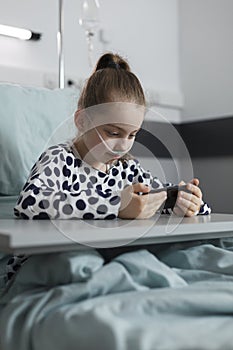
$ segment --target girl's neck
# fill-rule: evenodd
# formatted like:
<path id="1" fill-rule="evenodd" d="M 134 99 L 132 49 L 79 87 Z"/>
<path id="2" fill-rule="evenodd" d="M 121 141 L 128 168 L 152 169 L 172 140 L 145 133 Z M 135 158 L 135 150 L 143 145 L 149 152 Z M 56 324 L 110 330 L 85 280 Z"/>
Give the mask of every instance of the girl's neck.
<path id="1" fill-rule="evenodd" d="M 94 158 L 91 155 L 85 144 L 82 139 L 83 138 L 78 138 L 80 139 L 76 139 L 73 143 L 76 149 L 82 160 L 83 160 L 87 163 L 94 168 L 103 172 L 107 172 L 109 167 L 109 165 L 104 163 L 99 162 Z"/>

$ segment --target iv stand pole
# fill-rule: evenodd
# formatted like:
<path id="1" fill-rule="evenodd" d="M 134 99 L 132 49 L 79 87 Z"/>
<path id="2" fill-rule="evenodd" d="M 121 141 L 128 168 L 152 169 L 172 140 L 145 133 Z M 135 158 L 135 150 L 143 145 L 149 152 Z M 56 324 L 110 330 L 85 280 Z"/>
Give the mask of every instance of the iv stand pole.
<path id="1" fill-rule="evenodd" d="M 65 83 L 64 61 L 63 36 L 64 17 L 63 10 L 63 0 L 59 0 L 59 24 L 57 36 L 57 42 L 59 61 L 59 87 L 60 89 L 64 89 Z"/>

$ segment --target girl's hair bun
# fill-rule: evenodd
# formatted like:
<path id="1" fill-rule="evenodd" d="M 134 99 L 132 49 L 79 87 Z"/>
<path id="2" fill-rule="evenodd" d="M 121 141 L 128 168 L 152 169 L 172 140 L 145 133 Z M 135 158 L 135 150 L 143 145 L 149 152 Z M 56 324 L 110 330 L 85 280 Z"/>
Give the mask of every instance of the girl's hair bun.
<path id="1" fill-rule="evenodd" d="M 103 55 L 102 55 L 96 65 L 95 72 L 99 70 L 107 68 L 122 69 L 130 72 L 131 71 L 128 63 L 123 58 L 116 54 L 111 53 L 107 53 Z"/>
<path id="2" fill-rule="evenodd" d="M 110 53 L 106 53 L 100 57 L 93 72 L 87 81 L 80 95 L 78 103 L 78 108 L 83 109 L 100 104 L 112 102 L 130 102 L 145 106 L 146 101 L 145 100 L 144 92 L 139 80 L 134 73 L 131 72 L 129 65 L 123 58 L 116 54 Z"/>

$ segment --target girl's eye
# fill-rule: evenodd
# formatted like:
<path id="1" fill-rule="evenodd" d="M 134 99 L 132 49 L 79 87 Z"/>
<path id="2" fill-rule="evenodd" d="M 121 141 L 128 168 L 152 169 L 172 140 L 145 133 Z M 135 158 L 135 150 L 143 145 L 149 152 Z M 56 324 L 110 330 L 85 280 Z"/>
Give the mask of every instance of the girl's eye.
<path id="1" fill-rule="evenodd" d="M 119 134 L 120 133 L 116 132 L 107 131 L 107 134 L 110 136 L 116 136 L 114 137 L 119 136 Z"/>
<path id="2" fill-rule="evenodd" d="M 109 135 L 107 136 L 114 137 L 119 137 L 120 135 L 120 133 L 116 131 L 112 131 L 106 130 L 104 131 Z M 136 134 L 133 134 L 129 135 L 129 138 L 133 138 L 136 137 Z"/>

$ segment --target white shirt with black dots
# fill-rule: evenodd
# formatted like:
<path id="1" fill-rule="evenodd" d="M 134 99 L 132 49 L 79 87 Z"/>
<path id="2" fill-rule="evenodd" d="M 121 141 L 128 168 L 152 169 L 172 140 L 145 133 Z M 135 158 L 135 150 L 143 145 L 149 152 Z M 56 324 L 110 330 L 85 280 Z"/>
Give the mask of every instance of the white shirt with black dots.
<path id="1" fill-rule="evenodd" d="M 26 219 L 115 219 L 118 215 L 121 202 L 120 192 L 127 186 L 137 183 L 149 185 L 153 188 L 159 188 L 173 185 L 170 183 L 163 184 L 157 177 L 153 177 L 149 171 L 145 171 L 137 160 L 133 159 L 125 161 L 116 161 L 111 166 L 107 173 L 103 172 L 92 167 L 81 159 L 78 154 L 72 142 L 68 142 L 49 147 L 40 157 L 31 170 L 29 177 L 20 194 L 14 210 L 15 216 Z M 204 201 L 198 214 L 208 214 L 212 211 Z M 164 210 L 163 213 L 170 213 L 170 210 Z"/>

